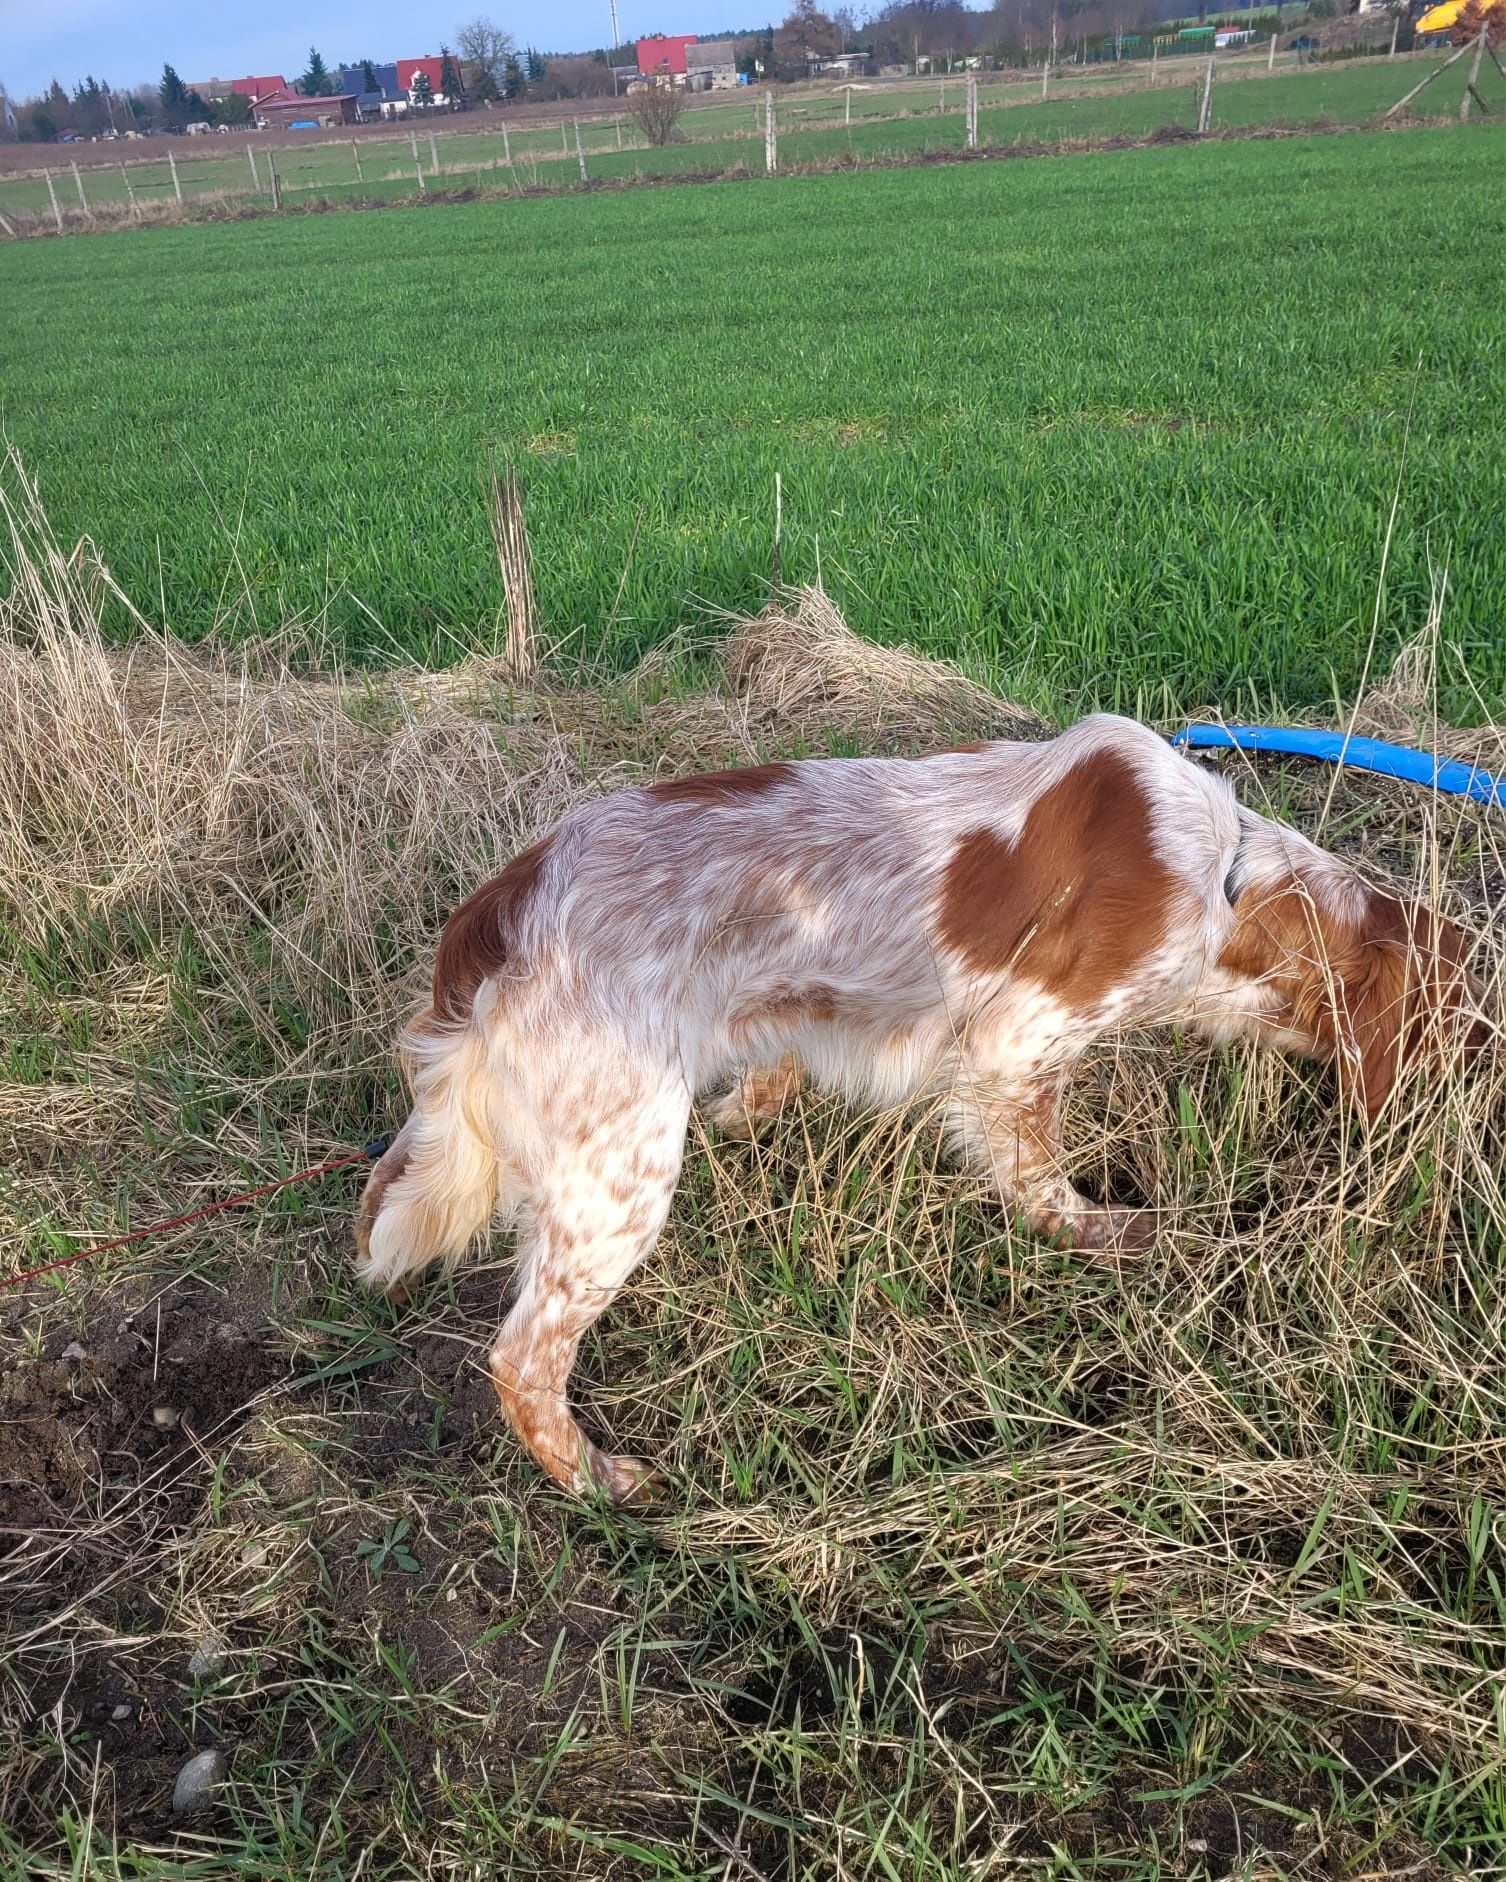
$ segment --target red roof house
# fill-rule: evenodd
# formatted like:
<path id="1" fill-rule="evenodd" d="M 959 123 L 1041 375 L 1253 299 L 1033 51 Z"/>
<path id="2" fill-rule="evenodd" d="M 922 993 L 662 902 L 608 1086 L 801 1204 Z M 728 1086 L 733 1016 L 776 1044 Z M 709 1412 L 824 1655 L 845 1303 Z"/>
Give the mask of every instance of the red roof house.
<path id="1" fill-rule="evenodd" d="M 686 50 L 697 42 L 697 35 L 673 36 L 655 35 L 638 41 L 636 45 L 638 73 L 645 77 L 667 73 L 677 76 L 685 76 L 687 69 Z"/>
<path id="2" fill-rule="evenodd" d="M 278 76 L 249 76 L 228 81 L 227 93 L 245 96 L 253 102 L 282 93 L 286 88 L 285 77 Z"/>
<path id="3" fill-rule="evenodd" d="M 421 71 L 428 76 L 431 92 L 436 99 L 443 94 L 443 57 L 423 57 L 414 59 L 399 59 L 395 60 L 398 88 L 403 91 L 411 93 L 416 75 Z"/>

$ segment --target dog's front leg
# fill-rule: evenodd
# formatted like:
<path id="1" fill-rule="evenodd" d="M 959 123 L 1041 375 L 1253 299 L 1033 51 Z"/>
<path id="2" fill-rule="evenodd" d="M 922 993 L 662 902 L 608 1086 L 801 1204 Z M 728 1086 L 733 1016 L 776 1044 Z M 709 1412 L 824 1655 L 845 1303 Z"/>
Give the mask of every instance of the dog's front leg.
<path id="1" fill-rule="evenodd" d="M 1061 1131 L 1061 1103 L 1070 1068 L 1007 1081 L 963 1067 L 949 1106 L 952 1137 L 969 1161 L 988 1169 L 1006 1206 L 1043 1238 L 1081 1249 L 1146 1247 L 1155 1237 L 1154 1211 L 1099 1205 L 1082 1195 L 1069 1180 Z"/>

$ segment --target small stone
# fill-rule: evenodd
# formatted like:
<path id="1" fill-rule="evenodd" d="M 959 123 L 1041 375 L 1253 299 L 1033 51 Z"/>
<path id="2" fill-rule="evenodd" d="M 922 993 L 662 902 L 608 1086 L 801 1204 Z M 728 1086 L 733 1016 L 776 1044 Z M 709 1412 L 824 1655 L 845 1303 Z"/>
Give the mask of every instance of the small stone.
<path id="1" fill-rule="evenodd" d="M 62 1358 L 66 1360 L 80 1361 L 88 1357 L 87 1349 L 80 1341 L 74 1340 L 63 1350 Z"/>
<path id="2" fill-rule="evenodd" d="M 166 1405 L 160 1405 L 153 1408 L 152 1415 L 153 1423 L 159 1430 L 168 1431 L 176 1428 L 180 1421 L 181 1413 L 177 1408 Z"/>
<path id="3" fill-rule="evenodd" d="M 458 1590 L 453 1587 L 446 1589 L 445 1599 L 449 1603 L 454 1603 L 458 1598 Z"/>
<path id="4" fill-rule="evenodd" d="M 269 1545 L 264 1541 L 252 1541 L 243 1546 L 239 1554 L 239 1561 L 242 1566 L 256 1566 L 265 1561 L 269 1552 Z"/>
<path id="5" fill-rule="evenodd" d="M 128 1703 L 122 1702 L 113 1707 L 110 1717 L 113 1721 L 119 1723 L 131 1717 L 134 1708 Z"/>
<path id="6" fill-rule="evenodd" d="M 188 1672 L 191 1677 L 197 1679 L 215 1674 L 223 1667 L 227 1654 L 226 1644 L 221 1638 L 211 1636 L 197 1642 L 188 1659 Z"/>
<path id="7" fill-rule="evenodd" d="M 1187 1847 L 1190 1853 L 1203 1854 L 1207 1852 L 1209 1847 L 1208 1840 L 1203 1838 L 1193 1838 L 1188 1840 Z"/>
<path id="8" fill-rule="evenodd" d="M 183 1815 L 200 1809 L 209 1801 L 212 1792 L 224 1779 L 227 1773 L 227 1764 L 223 1753 L 216 1748 L 196 1754 L 182 1767 L 175 1782 L 172 1801 L 173 1811 Z"/>

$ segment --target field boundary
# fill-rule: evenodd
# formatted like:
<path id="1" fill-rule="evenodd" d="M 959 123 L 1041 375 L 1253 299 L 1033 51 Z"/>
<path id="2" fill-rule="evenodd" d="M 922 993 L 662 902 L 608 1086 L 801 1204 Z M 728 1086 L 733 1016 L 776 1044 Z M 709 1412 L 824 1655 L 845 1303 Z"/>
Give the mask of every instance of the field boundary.
<path id="1" fill-rule="evenodd" d="M 303 194 L 298 201 L 249 202 L 242 196 L 207 197 L 135 208 L 112 204 L 57 229 L 49 213 L 11 214 L 7 217 L 14 239 L 112 233 L 122 230 L 396 209 L 429 208 L 471 203 L 618 193 L 646 188 L 726 182 L 777 181 L 782 178 L 1138 151 L 1175 146 L 1282 141 L 1347 134 L 1457 128 L 1454 116 L 1410 117 L 1406 119 L 1296 125 L 1246 125 L 1199 131 L 1171 124 L 1143 134 L 1118 133 L 1098 138 L 983 143 L 976 147 L 868 153 L 849 151 L 816 160 L 782 160 L 776 173 L 744 163 L 660 173 L 556 182 L 450 188 L 430 184 L 423 193 L 410 196 Z"/>

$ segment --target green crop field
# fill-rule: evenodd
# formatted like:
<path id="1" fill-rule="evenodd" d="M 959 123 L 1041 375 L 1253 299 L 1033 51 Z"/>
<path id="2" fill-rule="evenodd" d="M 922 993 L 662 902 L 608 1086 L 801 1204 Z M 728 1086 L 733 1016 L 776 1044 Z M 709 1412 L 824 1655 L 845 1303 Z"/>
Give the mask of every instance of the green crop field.
<path id="1" fill-rule="evenodd" d="M 701 608 L 754 603 L 771 567 L 775 473 L 783 475 L 786 576 L 822 576 L 861 631 L 971 658 L 1001 684 L 1077 706 L 1165 689 L 1176 702 L 1321 701 L 1355 681 L 1364 658 L 1393 490 L 1401 491 L 1380 625 L 1382 660 L 1424 620 L 1431 562 L 1449 570 L 1448 634 L 1488 698 L 1502 694 L 1506 551 L 1499 532 L 1499 138 L 1488 127 L 953 167 L 118 234 L 3 250 L 5 420 L 64 530 L 95 534 L 123 583 L 187 635 L 304 617 L 362 656 L 398 649 L 442 659 L 493 634 L 500 598 L 479 477 L 489 446 L 525 466 L 544 618 L 584 653 L 626 663 Z"/>

